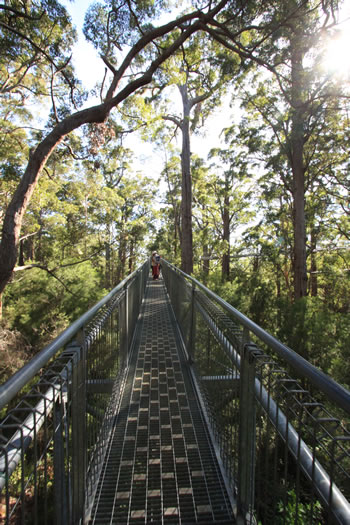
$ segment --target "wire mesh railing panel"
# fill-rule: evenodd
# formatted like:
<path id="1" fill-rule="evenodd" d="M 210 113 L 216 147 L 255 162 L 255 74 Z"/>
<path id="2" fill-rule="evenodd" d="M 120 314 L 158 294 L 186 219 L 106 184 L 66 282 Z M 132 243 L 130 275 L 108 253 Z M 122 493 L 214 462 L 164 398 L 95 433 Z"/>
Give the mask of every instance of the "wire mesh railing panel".
<path id="1" fill-rule="evenodd" d="M 179 325 L 186 348 L 189 348 L 191 343 L 192 325 L 192 309 L 191 287 L 180 275 L 175 273 L 171 274 L 171 279 L 168 271 L 168 267 L 166 264 L 162 270 L 163 274 L 169 294 L 171 298 L 172 305 Z"/>
<path id="2" fill-rule="evenodd" d="M 163 271 L 171 300 L 177 303 L 179 294 L 185 297 L 187 311 L 193 313 L 185 319 L 186 340 L 191 342 L 188 348 L 206 405 L 207 411 L 236 500 L 237 514 L 248 524 L 317 524 L 350 523 L 350 435 L 349 431 L 350 393 L 263 330 L 201 284 L 163 260 Z M 181 326 L 183 315 L 176 317 Z"/>
<path id="3" fill-rule="evenodd" d="M 34 515 L 34 523 L 49 523 L 54 521 L 53 511 L 55 494 L 62 489 L 62 481 L 71 469 L 71 464 L 67 461 L 61 465 L 65 466 L 61 473 L 61 481 L 54 477 L 54 473 L 57 466 L 58 456 L 53 453 L 56 444 L 63 459 L 64 451 L 70 449 L 70 437 L 67 431 L 69 427 L 69 414 L 65 411 L 68 404 L 68 385 L 71 381 L 74 357 L 68 352 L 59 357 L 55 365 L 46 372 L 41 380 L 25 395 L 14 409 L 10 411 L 1 424 L 1 454 L 0 458 L 2 506 L 2 521 L 6 523 L 30 523 Z M 62 500 L 67 502 L 68 493 L 61 492 Z M 67 512 L 67 521 L 69 517 L 69 506 L 66 506 Z"/>
<path id="4" fill-rule="evenodd" d="M 257 368 L 258 381 L 256 387 L 257 404 L 256 455 L 256 500 L 258 504 L 258 515 L 266 522 L 272 516 L 276 523 L 291 522 L 295 520 L 299 523 L 347 523 L 345 504 L 342 500 L 342 496 L 348 499 L 350 494 L 349 474 L 350 448 L 350 434 L 340 419 L 336 417 L 306 389 L 266 355 L 261 354 Z"/>
<path id="5" fill-rule="evenodd" d="M 27 391 L 8 412 L 0 424 L 0 483 L 1 495 L 0 522 L 8 524 L 17 523 L 56 524 L 79 523 L 83 519 L 84 511 L 92 497 L 103 459 L 118 402 L 118 393 L 128 355 L 129 346 L 149 271 L 147 262 L 116 288 L 47 347 L 16 375 L 1 387 L 0 396 L 3 408 L 13 404 L 13 398 L 28 382 Z M 127 309 L 129 294 L 135 304 Z"/>
<path id="6" fill-rule="evenodd" d="M 221 342 L 217 339 L 201 315 L 196 315 L 196 332 L 194 362 L 194 369 L 199 382 L 203 397 L 206 402 L 208 416 L 217 441 L 222 452 L 222 457 L 232 489 L 238 472 L 238 456 L 236 452 L 238 448 L 238 427 L 235 423 L 239 415 L 239 382 L 237 370 Z"/>

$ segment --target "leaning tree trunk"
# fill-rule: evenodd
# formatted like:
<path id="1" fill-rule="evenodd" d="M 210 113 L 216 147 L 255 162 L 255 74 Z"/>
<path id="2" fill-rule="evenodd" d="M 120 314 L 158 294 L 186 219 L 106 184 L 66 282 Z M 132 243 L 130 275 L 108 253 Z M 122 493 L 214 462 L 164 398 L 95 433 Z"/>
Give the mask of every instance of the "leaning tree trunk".
<path id="1" fill-rule="evenodd" d="M 21 179 L 19 184 L 7 209 L 4 218 L 0 248 L 0 293 L 4 290 L 12 275 L 13 270 L 17 262 L 19 241 L 21 228 L 23 217 L 39 179 L 42 170 L 52 152 L 66 135 L 83 124 L 89 122 L 102 122 L 106 117 L 110 109 L 102 104 L 99 106 L 81 111 L 67 118 L 56 126 L 38 146 L 30 158 L 26 170 Z"/>
<path id="2" fill-rule="evenodd" d="M 187 91 L 187 85 L 178 86 L 182 97 L 183 107 L 182 136 L 182 152 L 181 157 L 182 179 L 182 192 L 181 215 L 181 268 L 185 273 L 189 274 L 193 273 L 193 250 L 192 227 L 192 185 L 190 161 L 190 104 Z"/>
<path id="3" fill-rule="evenodd" d="M 306 243 L 305 199 L 305 171 L 303 159 L 304 146 L 303 117 L 303 99 L 302 95 L 303 77 L 303 68 L 302 64 L 303 54 L 298 43 L 296 38 L 292 43 L 292 69 L 291 73 L 292 77 L 292 112 L 291 151 L 291 163 L 293 180 L 292 184 L 293 206 L 294 251 L 293 263 L 294 283 L 294 299 L 296 300 L 307 295 Z"/>
<path id="4" fill-rule="evenodd" d="M 102 104 L 85 109 L 67 117 L 54 128 L 38 146 L 30 159 L 26 170 L 5 213 L 0 248 L 0 294 L 3 292 L 12 275 L 18 256 L 18 245 L 23 217 L 39 179 L 41 172 L 52 152 L 67 134 L 84 124 L 91 123 L 101 123 L 107 118 L 111 110 L 133 93 L 142 87 L 150 83 L 155 72 L 163 62 L 169 58 L 190 36 L 203 27 L 225 6 L 227 0 L 222 0 L 214 8 L 206 13 L 199 11 L 187 14 L 163 25 L 152 29 L 144 34 L 129 51 L 121 64 L 119 69 L 115 71 L 106 96 L 106 101 Z M 183 28 L 178 37 L 154 59 L 142 75 L 126 83 L 115 96 L 115 93 L 125 73 L 139 53 L 155 39 L 165 36 L 179 26 Z"/>

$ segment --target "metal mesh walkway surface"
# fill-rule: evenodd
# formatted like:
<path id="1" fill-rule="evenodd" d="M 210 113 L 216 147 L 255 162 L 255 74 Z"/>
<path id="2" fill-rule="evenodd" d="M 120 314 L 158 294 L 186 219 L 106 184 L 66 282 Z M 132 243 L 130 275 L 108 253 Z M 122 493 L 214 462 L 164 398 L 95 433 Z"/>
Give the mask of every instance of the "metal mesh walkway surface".
<path id="1" fill-rule="evenodd" d="M 176 524 L 235 524 L 230 502 L 193 386 L 187 363 L 181 347 L 172 311 L 163 280 L 155 281 L 148 280 L 146 294 L 137 326 L 134 341 L 134 346 L 120 406 L 99 481 L 90 519 L 90 524 L 126 524 L 133 523 Z"/>

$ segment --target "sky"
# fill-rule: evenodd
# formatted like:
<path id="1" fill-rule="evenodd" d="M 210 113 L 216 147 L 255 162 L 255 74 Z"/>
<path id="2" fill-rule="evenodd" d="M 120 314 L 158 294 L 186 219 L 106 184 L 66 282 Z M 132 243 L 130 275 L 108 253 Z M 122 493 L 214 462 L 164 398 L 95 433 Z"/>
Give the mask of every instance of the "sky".
<path id="1" fill-rule="evenodd" d="M 78 31 L 78 41 L 73 50 L 73 63 L 76 70 L 77 76 L 82 82 L 85 88 L 89 89 L 93 89 L 96 82 L 103 78 L 104 70 L 105 66 L 92 45 L 86 41 L 82 32 L 84 17 L 86 11 L 91 2 L 84 0 L 77 0 L 73 3 L 68 0 L 61 0 L 61 3 L 66 6 Z M 142 141 L 134 134 L 128 136 L 124 144 L 135 152 L 133 167 L 136 171 L 141 171 L 146 175 L 158 178 L 164 166 L 164 159 L 161 152 L 154 151 L 151 145 Z M 205 137 L 201 136 L 192 136 L 191 141 L 191 151 L 205 158 L 212 147 L 218 147 L 221 143 L 219 136 L 223 127 L 230 125 L 231 121 L 230 112 L 227 105 L 226 108 L 218 108 L 207 121 L 206 125 L 207 131 Z M 91 105 L 91 98 L 88 103 Z"/>
<path id="2" fill-rule="evenodd" d="M 78 31 L 78 40 L 73 52 L 73 62 L 78 76 L 86 89 L 93 89 L 96 82 L 102 79 L 105 67 L 93 46 L 85 40 L 82 30 L 85 13 L 91 2 L 84 0 L 77 0 L 72 2 L 68 0 L 61 0 L 68 10 Z M 328 57 L 324 67 L 334 74 L 338 75 L 345 81 L 350 82 L 350 0 L 346 0 L 343 5 L 339 20 L 343 21 L 341 25 L 343 32 L 340 38 L 329 44 Z M 191 136 L 191 151 L 206 159 L 210 148 L 223 146 L 223 142 L 220 138 L 220 131 L 233 123 L 233 112 L 226 101 L 225 105 L 218 107 L 206 123 L 206 136 Z M 157 153 L 149 143 L 142 142 L 135 134 L 130 134 L 124 144 L 135 152 L 133 170 L 141 172 L 148 176 L 159 177 L 164 164 L 164 160 L 161 152 Z M 237 117 L 237 107 L 234 113 Z"/>

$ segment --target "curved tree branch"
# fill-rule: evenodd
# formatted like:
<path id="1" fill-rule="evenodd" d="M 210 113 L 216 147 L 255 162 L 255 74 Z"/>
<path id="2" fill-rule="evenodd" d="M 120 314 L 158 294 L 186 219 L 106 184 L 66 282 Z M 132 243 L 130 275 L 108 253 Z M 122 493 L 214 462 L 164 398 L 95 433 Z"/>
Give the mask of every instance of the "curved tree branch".
<path id="1" fill-rule="evenodd" d="M 76 112 L 58 123 L 37 147 L 31 156 L 24 174 L 5 213 L 0 248 L 0 293 L 3 291 L 11 276 L 17 260 L 18 241 L 22 224 L 23 217 L 39 179 L 42 171 L 48 159 L 54 150 L 67 134 L 84 124 L 91 123 L 101 123 L 106 120 L 111 110 L 124 100 L 131 94 L 149 83 L 158 67 L 174 53 L 192 34 L 199 30 L 215 16 L 225 5 L 228 0 L 221 0 L 217 6 L 206 14 L 199 11 L 184 16 L 149 32 L 142 37 L 129 52 L 111 83 L 105 102 L 95 106 Z M 141 76 L 130 82 L 116 95 L 114 94 L 120 80 L 135 57 L 152 41 L 167 34 L 186 22 L 188 27 L 150 64 L 148 69 Z"/>
<path id="2" fill-rule="evenodd" d="M 61 72 L 67 83 L 72 89 L 74 86 L 71 81 L 68 77 L 63 70 L 64 70 L 71 60 L 72 56 L 69 56 L 65 62 L 62 66 L 58 66 L 49 54 L 43 49 L 34 42 L 31 38 L 5 23 L 0 20 L 0 26 L 13 33 L 29 43 L 35 50 L 41 54 L 47 59 L 49 63 L 53 65 L 56 70 Z"/>

